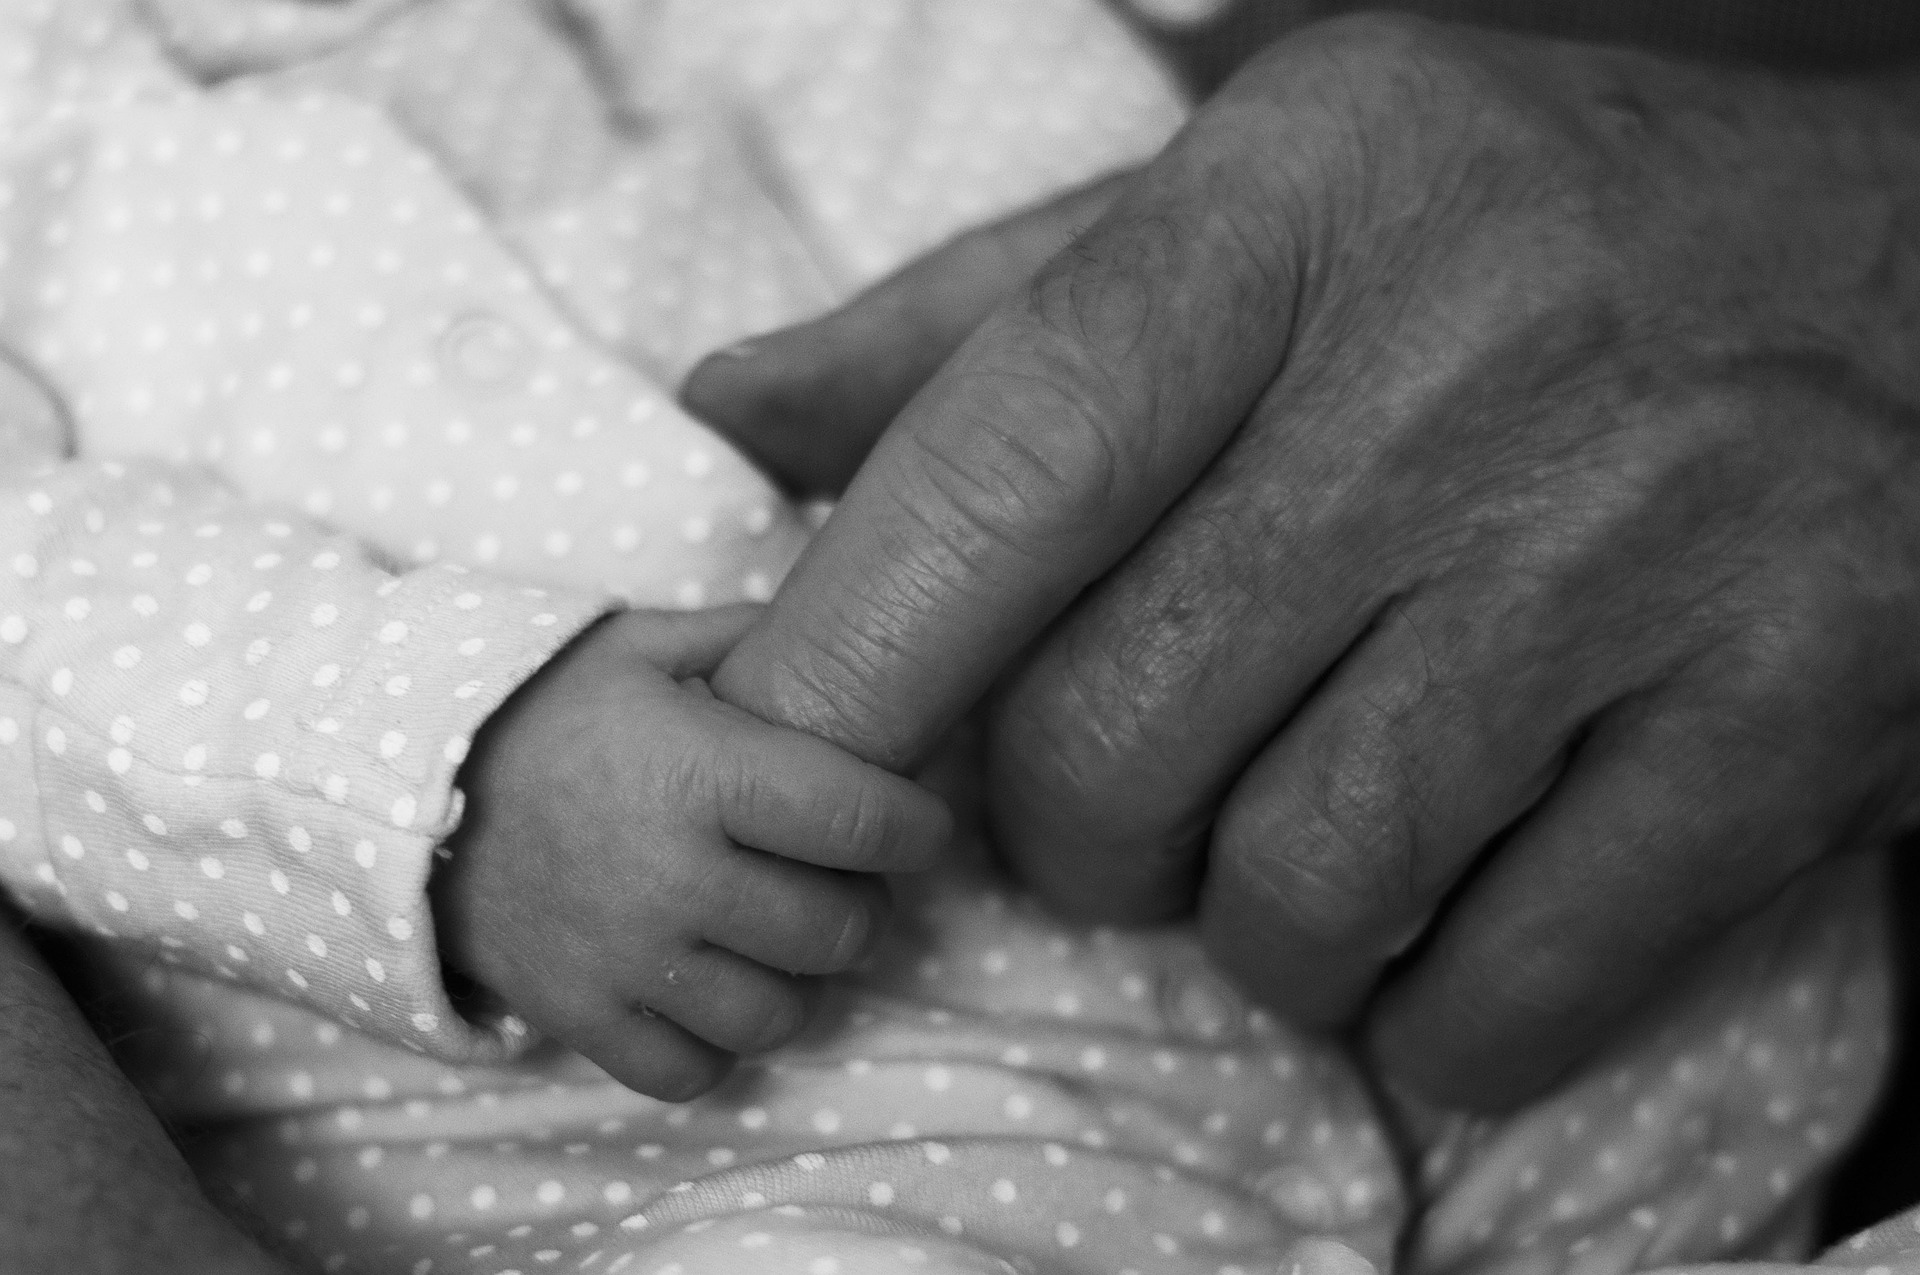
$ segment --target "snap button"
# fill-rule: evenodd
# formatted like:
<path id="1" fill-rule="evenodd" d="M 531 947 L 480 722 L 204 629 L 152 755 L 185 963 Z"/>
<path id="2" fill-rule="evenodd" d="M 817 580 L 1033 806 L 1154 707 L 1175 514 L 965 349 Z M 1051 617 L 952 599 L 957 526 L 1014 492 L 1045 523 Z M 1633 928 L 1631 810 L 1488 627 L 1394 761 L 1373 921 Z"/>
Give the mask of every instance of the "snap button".
<path id="1" fill-rule="evenodd" d="M 465 315 L 454 320 L 440 340 L 440 357 L 444 366 L 458 378 L 480 385 L 492 387 L 527 377 L 531 358 L 530 344 L 514 325 L 497 315 L 482 312 Z"/>

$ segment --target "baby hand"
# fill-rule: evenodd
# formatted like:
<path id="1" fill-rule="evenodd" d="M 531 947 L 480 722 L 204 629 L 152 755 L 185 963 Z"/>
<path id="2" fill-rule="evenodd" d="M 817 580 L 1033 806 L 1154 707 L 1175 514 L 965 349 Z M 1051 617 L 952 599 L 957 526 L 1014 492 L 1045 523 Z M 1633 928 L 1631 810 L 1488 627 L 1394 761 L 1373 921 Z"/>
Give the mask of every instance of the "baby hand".
<path id="1" fill-rule="evenodd" d="M 501 995 L 514 1011 L 641 1093 L 683 1101 L 719 1082 L 736 1054 L 764 1051 L 790 1038 L 805 1024 L 807 975 L 837 972 L 856 962 L 883 928 L 888 895 L 875 873 L 928 868 L 949 838 L 950 820 L 941 802 L 917 786 L 804 733 L 773 726 L 714 698 L 703 679 L 753 623 L 754 607 L 695 613 L 630 612 L 610 617 L 577 639 L 500 708 L 479 735 L 461 774 L 467 813 L 432 890 L 443 952 L 451 964 Z"/>

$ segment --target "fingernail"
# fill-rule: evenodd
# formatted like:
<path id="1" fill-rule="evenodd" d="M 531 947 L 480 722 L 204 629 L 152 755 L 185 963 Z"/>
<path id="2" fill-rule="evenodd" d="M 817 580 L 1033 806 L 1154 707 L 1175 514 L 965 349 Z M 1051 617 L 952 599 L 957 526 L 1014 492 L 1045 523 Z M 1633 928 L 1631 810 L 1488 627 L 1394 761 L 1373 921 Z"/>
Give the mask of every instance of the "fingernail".
<path id="1" fill-rule="evenodd" d="M 1291 1254 L 1292 1260 L 1291 1271 L 1301 1275 L 1377 1275 L 1376 1266 L 1364 1256 L 1347 1245 L 1328 1239 L 1306 1239 L 1295 1245 Z"/>
<path id="2" fill-rule="evenodd" d="M 1329 1187 L 1316 1176 L 1298 1165 L 1283 1165 L 1262 1176 L 1255 1187 L 1287 1221 L 1304 1230 L 1325 1231 L 1337 1229 L 1342 1220 L 1336 1199 Z"/>
<path id="3" fill-rule="evenodd" d="M 1238 994 L 1217 975 L 1206 969 L 1196 969 L 1182 974 L 1175 974 L 1167 1011 L 1176 1030 L 1210 1043 L 1217 1043 L 1230 1036 L 1237 1036 L 1245 1018 L 1246 1007 Z"/>

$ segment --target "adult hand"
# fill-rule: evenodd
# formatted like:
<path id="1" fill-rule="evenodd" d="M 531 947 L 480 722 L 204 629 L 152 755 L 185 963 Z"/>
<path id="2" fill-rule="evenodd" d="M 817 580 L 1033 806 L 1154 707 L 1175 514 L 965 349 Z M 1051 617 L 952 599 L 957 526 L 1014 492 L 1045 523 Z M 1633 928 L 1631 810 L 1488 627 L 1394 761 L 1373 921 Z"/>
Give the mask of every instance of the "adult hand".
<path id="1" fill-rule="evenodd" d="M 1913 83 L 1798 82 L 1608 50 L 1369 16 L 1308 29 L 1252 62 L 1090 228 L 984 319 L 958 311 L 941 338 L 959 347 L 886 432 L 765 619 L 716 675 L 721 696 L 896 768 L 907 766 L 1010 666 L 993 711 L 991 783 L 1002 850 L 1051 901 L 1088 916 L 1147 922 L 1197 907 L 1210 948 L 1262 998 L 1306 1021 L 1345 1023 L 1369 1002 L 1371 1042 L 1387 1070 L 1442 1101 L 1507 1106 L 1548 1084 L 1673 969 L 1823 853 L 1911 822 L 1920 773 L 1920 413 L 1920 92 Z M 861 358 L 887 378 L 925 355 L 929 325 L 832 356 L 844 315 L 795 338 L 821 348 L 790 384 L 838 385 Z M 688 400 L 746 433 L 764 394 L 751 355 L 702 368 Z"/>

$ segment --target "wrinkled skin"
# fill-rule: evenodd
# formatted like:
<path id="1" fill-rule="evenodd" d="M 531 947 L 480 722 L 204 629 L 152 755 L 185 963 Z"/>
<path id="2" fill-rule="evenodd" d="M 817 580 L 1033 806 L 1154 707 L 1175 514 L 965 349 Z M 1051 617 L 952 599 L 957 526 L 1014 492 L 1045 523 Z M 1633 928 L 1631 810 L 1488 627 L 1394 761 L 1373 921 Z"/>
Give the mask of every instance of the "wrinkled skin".
<path id="1" fill-rule="evenodd" d="M 697 370 L 686 400 L 776 465 L 824 429 L 832 457 L 865 458 L 839 509 L 764 619 L 715 674 L 721 697 L 903 771 L 990 687 L 993 816 L 1003 853 L 1047 899 L 1076 914 L 1141 923 L 1197 911 L 1211 949 L 1256 995 L 1312 1023 L 1362 1022 L 1384 1069 L 1437 1100 L 1498 1109 L 1535 1094 L 1608 1034 L 1650 990 L 1819 857 L 1911 826 L 1920 776 L 1920 269 L 1920 90 L 1911 81 L 1799 81 L 1378 16 L 1320 25 L 1275 44 L 1210 100 L 1164 155 L 1135 176 L 962 242 L 826 319 Z M 795 477 L 832 487 L 850 460 Z"/>

